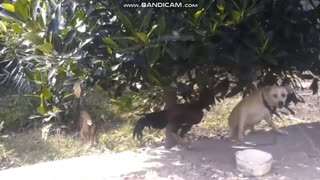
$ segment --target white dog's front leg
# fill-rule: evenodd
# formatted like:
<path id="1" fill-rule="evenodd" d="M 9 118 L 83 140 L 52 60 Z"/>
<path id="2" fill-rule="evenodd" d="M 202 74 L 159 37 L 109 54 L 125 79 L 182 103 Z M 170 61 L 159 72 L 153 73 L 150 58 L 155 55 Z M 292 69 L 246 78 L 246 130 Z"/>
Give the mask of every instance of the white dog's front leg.
<path id="1" fill-rule="evenodd" d="M 287 135 L 288 133 L 289 132 L 280 129 L 276 127 L 273 121 L 272 122 L 272 118 L 271 115 L 268 115 L 265 119 L 266 122 L 272 127 L 274 131 L 280 134 L 282 134 Z"/>
<path id="2" fill-rule="evenodd" d="M 242 142 L 244 138 L 244 129 L 245 123 L 244 119 L 240 117 L 239 123 L 237 129 L 238 127 L 237 136 L 239 141 Z"/>
<path id="3" fill-rule="evenodd" d="M 257 130 L 255 129 L 255 125 L 251 125 L 250 128 L 250 133 L 255 134 L 253 133 L 257 133 Z"/>

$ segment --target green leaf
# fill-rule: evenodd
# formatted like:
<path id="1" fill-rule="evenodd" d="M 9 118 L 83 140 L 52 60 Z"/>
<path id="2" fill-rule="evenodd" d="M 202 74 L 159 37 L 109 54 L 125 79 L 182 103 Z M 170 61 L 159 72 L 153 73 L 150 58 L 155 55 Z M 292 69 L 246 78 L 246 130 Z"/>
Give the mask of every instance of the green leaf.
<path id="1" fill-rule="evenodd" d="M 23 31 L 21 27 L 17 24 L 16 23 L 12 25 L 12 29 L 13 29 L 15 33 L 19 34 L 23 33 Z"/>
<path id="2" fill-rule="evenodd" d="M 52 94 L 49 88 L 43 88 L 42 91 L 43 95 L 46 99 L 50 99 L 52 96 Z"/>
<path id="3" fill-rule="evenodd" d="M 158 26 L 159 25 L 155 25 L 151 27 L 153 28 L 148 32 L 147 37 L 149 39 L 152 33 Z"/>
<path id="4" fill-rule="evenodd" d="M 140 41 L 143 41 L 141 42 L 146 43 L 148 39 L 146 34 L 144 33 L 136 33 L 136 34 Z"/>
<path id="5" fill-rule="evenodd" d="M 35 21 L 28 21 L 26 24 L 25 28 L 32 31 L 32 32 L 40 30 L 39 29 L 39 27 L 37 22 Z"/>
<path id="6" fill-rule="evenodd" d="M 210 25 L 209 23 L 210 27 L 209 25 L 211 33 L 215 32 L 218 26 L 218 22 L 211 23 L 210 21 Z"/>
<path id="7" fill-rule="evenodd" d="M 24 38 L 30 41 L 36 45 L 41 45 L 43 44 L 43 40 L 38 34 L 31 32 L 27 32 L 29 33 L 24 33 L 23 36 Z"/>
<path id="8" fill-rule="evenodd" d="M 40 106 L 38 107 L 37 108 L 37 113 L 42 114 L 40 115 L 44 115 L 46 112 L 46 110 L 44 106 Z"/>
<path id="9" fill-rule="evenodd" d="M 241 9 L 238 5 L 234 0 L 231 0 L 235 7 L 240 11 Z"/>
<path id="10" fill-rule="evenodd" d="M 241 13 L 238 11 L 232 10 L 234 11 L 231 11 L 232 18 L 235 22 L 239 22 L 241 18 Z"/>
<path id="11" fill-rule="evenodd" d="M 147 13 L 145 14 L 139 29 L 140 32 L 144 31 L 149 26 L 152 14 L 152 10 L 153 11 L 150 7 L 150 9 L 147 9 Z"/>
<path id="12" fill-rule="evenodd" d="M 166 24 L 165 15 L 162 15 L 159 20 L 158 23 L 158 34 L 159 36 L 164 32 L 166 28 Z"/>
<path id="13" fill-rule="evenodd" d="M 15 13 L 5 9 L 1 9 L 3 10 L 0 10 L 0 17 L 2 17 L 8 19 L 13 20 L 20 23 L 24 23 L 24 20 L 17 15 Z"/>
<path id="14" fill-rule="evenodd" d="M 44 115 L 46 112 L 46 110 L 44 106 L 44 97 L 43 99 L 44 95 L 41 93 L 39 97 L 40 97 L 40 105 L 41 106 L 37 107 L 37 112 L 42 115 Z"/>
<path id="15" fill-rule="evenodd" d="M 194 14 L 195 22 L 198 22 L 201 15 L 204 11 L 204 9 L 200 9 L 202 10 L 199 10 Z"/>
<path id="16" fill-rule="evenodd" d="M 7 32 L 7 30 L 6 25 L 2 22 L 4 21 L 0 21 L 0 32 Z"/>
<path id="17" fill-rule="evenodd" d="M 123 105 L 123 104 L 115 99 L 110 99 L 110 101 L 109 99 L 110 103 L 119 107 L 122 107 Z"/>
<path id="18" fill-rule="evenodd" d="M 104 43 L 108 45 L 109 46 L 113 47 L 117 47 L 118 46 L 117 43 L 110 38 L 108 37 L 103 37 L 102 39 Z"/>
<path id="19" fill-rule="evenodd" d="M 55 106 L 53 106 L 52 109 L 53 112 L 60 112 L 61 111 L 59 107 Z"/>
<path id="20" fill-rule="evenodd" d="M 125 37 L 114 37 L 111 39 L 118 40 L 128 40 L 138 42 L 136 38 L 134 37 L 127 37 L 123 36 Z"/>
<path id="21" fill-rule="evenodd" d="M 146 51 L 147 60 L 151 68 L 154 65 L 159 58 L 160 56 L 160 47 L 151 47 L 153 48 L 148 48 Z"/>
<path id="22" fill-rule="evenodd" d="M 131 22 L 129 18 L 124 14 L 119 11 L 115 13 L 117 17 L 118 17 L 125 27 L 129 29 L 133 34 L 135 31 Z"/>
<path id="23" fill-rule="evenodd" d="M 217 3 L 217 7 L 219 11 L 224 12 L 224 8 L 225 4 L 224 0 L 218 0 Z"/>
<path id="24" fill-rule="evenodd" d="M 263 60 L 275 66 L 278 66 L 279 64 L 277 60 L 269 55 L 266 55 L 262 57 Z"/>
<path id="25" fill-rule="evenodd" d="M 136 37 L 128 37 L 124 36 L 126 37 L 112 37 L 113 40 L 116 41 L 116 42 L 121 49 L 124 49 L 129 48 L 129 44 L 131 44 L 133 40 L 134 43 L 138 43 L 139 41 L 140 40 Z"/>
<path id="26" fill-rule="evenodd" d="M 15 13 L 24 20 L 27 20 L 29 18 L 30 14 L 29 15 L 30 10 L 28 9 L 30 9 L 29 4 L 27 0 L 17 0 L 14 5 Z"/>
<path id="27" fill-rule="evenodd" d="M 38 47 L 39 51 L 40 50 L 44 53 L 48 54 L 52 52 L 53 47 L 51 43 L 45 43 L 39 46 Z"/>
<path id="28" fill-rule="evenodd" d="M 117 100 L 112 98 L 111 98 L 108 100 L 112 103 L 118 102 L 117 101 Z"/>
<path id="29" fill-rule="evenodd" d="M 261 53 L 264 53 L 267 47 L 269 40 L 270 39 L 266 39 L 263 44 L 261 48 Z"/>
<path id="30" fill-rule="evenodd" d="M 151 84 L 152 83 L 158 86 L 162 86 L 161 79 L 159 73 L 155 70 L 154 70 L 149 74 L 148 78 L 150 82 L 151 80 Z"/>
<path id="31" fill-rule="evenodd" d="M 33 78 L 34 82 L 38 83 L 41 82 L 41 74 L 39 70 L 35 70 L 33 74 Z"/>
<path id="32" fill-rule="evenodd" d="M 166 48 L 164 49 L 166 53 L 170 56 L 172 60 L 177 60 L 178 57 L 176 53 L 178 52 L 173 50 L 174 49 L 168 48 Z"/>
<path id="33" fill-rule="evenodd" d="M 15 11 L 15 7 L 11 4 L 7 3 L 2 3 L 1 5 L 6 9 L 12 12 L 14 12 Z"/>
<path id="34" fill-rule="evenodd" d="M 113 54 L 111 53 L 113 52 L 111 48 L 107 47 L 107 51 L 109 54 Z"/>

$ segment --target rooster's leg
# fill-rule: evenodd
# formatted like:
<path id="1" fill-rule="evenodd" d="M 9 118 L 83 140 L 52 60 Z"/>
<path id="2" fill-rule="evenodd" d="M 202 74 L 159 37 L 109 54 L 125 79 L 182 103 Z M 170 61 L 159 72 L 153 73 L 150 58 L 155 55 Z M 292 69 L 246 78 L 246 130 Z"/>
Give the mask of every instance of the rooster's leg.
<path id="1" fill-rule="evenodd" d="M 174 146 L 178 144 L 179 144 L 184 147 L 189 147 L 189 144 L 180 137 L 178 135 L 176 132 L 177 132 L 179 128 L 176 124 L 172 123 L 169 123 L 166 128 L 166 132 L 165 147 L 166 149 L 170 149 Z"/>
<path id="2" fill-rule="evenodd" d="M 192 126 L 191 124 L 187 124 L 187 125 L 182 126 L 181 130 L 179 134 L 180 137 L 183 138 L 185 134 L 189 131 L 190 131 L 190 130 Z"/>
<path id="3" fill-rule="evenodd" d="M 169 122 L 167 126 L 166 127 L 165 135 L 166 133 L 165 142 L 165 147 L 166 149 L 170 149 L 174 146 L 177 145 L 177 142 L 173 135 L 174 133 L 178 131 L 178 130 L 177 126 L 176 128 L 174 124 L 170 123 Z"/>

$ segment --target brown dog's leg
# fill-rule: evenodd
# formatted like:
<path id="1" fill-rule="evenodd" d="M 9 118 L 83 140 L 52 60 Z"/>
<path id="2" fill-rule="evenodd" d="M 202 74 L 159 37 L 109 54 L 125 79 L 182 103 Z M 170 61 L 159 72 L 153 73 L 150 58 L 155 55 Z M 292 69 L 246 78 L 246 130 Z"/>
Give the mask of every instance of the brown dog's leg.
<path id="1" fill-rule="evenodd" d="M 97 128 L 95 123 L 93 123 L 90 128 L 90 140 L 91 146 L 97 145 L 96 144 L 96 132 Z"/>
<path id="2" fill-rule="evenodd" d="M 89 128 L 86 122 L 86 119 L 83 112 L 81 110 L 80 112 L 80 136 L 82 141 L 85 142 L 86 142 L 88 138 L 87 137 Z"/>

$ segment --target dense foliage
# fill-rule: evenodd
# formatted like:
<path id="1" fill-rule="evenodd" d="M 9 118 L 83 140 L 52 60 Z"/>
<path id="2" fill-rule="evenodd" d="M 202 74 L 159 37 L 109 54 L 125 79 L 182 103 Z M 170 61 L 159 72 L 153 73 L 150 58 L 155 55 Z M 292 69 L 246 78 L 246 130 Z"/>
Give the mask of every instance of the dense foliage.
<path id="1" fill-rule="evenodd" d="M 175 85 L 183 96 L 189 98 L 196 84 L 199 87 L 208 86 L 214 87 L 216 96 L 221 98 L 234 96 L 240 92 L 250 92 L 254 86 L 253 81 L 262 84 L 289 83 L 298 87 L 298 78 L 315 78 L 313 88 L 317 89 L 317 78 L 320 74 L 319 48 L 320 44 L 320 7 L 318 0 L 210 0 L 180 1 L 184 3 L 198 3 L 198 8 L 124 8 L 122 3 L 131 1 L 111 0 L 74 1 L 66 0 L 5 0 L 0 7 L 0 54 L 2 81 L 14 83 L 20 88 L 26 88 L 27 92 L 33 92 L 32 96 L 38 97 L 40 101 L 37 113 L 43 114 L 68 109 L 73 79 L 81 79 L 87 88 L 97 85 L 110 92 L 111 96 L 117 97 L 129 90 L 136 92 L 147 90 L 149 98 L 160 98 L 159 93 L 164 86 Z"/>

